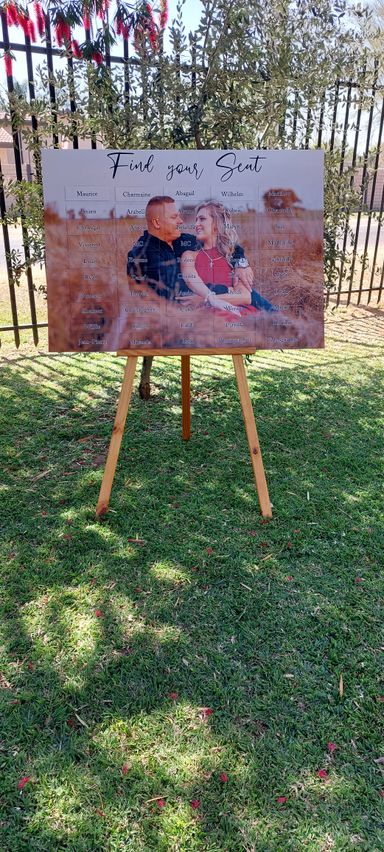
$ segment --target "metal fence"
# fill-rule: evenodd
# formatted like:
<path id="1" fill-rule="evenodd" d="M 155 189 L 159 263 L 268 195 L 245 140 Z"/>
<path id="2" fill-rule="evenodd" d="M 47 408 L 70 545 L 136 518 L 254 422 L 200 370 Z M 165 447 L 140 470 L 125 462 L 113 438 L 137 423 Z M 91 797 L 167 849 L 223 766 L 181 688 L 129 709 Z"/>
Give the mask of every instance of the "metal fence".
<path id="1" fill-rule="evenodd" d="M 348 263 L 341 261 L 337 267 L 337 278 L 333 291 L 326 290 L 326 301 L 354 303 L 380 301 L 384 290 L 384 160 L 383 128 L 384 124 L 384 88 L 379 78 L 379 66 L 376 62 L 369 71 L 363 69 L 358 81 L 339 79 L 324 95 L 320 103 L 307 102 L 304 112 L 299 103 L 298 93 L 292 92 L 288 99 L 286 117 L 278 128 L 282 147 L 301 148 L 317 147 L 339 152 L 339 171 L 348 175 L 349 186 L 357 192 L 357 205 L 345 218 L 344 232 L 336 237 L 338 248 L 349 255 Z M 0 211 L 2 219 L 2 255 L 8 283 L 8 293 L 11 321 L 0 328 L 0 332 L 13 332 L 16 347 L 20 345 L 20 330 L 31 329 L 35 345 L 39 339 L 39 329 L 47 326 L 46 321 L 39 321 L 36 308 L 35 269 L 27 264 L 30 259 L 28 229 L 21 211 L 20 243 L 27 266 L 26 275 L 29 322 L 20 322 L 18 305 L 20 291 L 15 282 L 15 272 L 12 256 L 12 234 L 4 219 L 8 203 L 3 180 L 12 176 L 19 180 L 40 180 L 38 159 L 27 161 L 20 131 L 11 106 L 7 163 L 0 162 Z M 10 42 L 5 12 L 1 12 L 2 34 L 0 49 L 18 56 L 18 70 L 23 60 L 28 82 L 28 97 L 30 102 L 35 101 L 35 84 L 36 62 L 45 61 L 48 74 L 48 94 L 52 119 L 52 138 L 48 141 L 55 147 L 61 147 L 56 90 L 54 81 L 59 62 L 70 74 L 73 70 L 73 59 L 54 47 L 48 17 L 46 17 L 45 45 L 34 45 L 27 35 L 22 43 Z M 105 57 L 108 67 L 120 66 L 124 69 L 123 82 L 125 103 L 130 96 L 130 73 L 140 74 L 140 63 L 136 57 L 130 57 L 128 40 L 124 39 L 122 55 L 109 55 Z M 80 139 L 74 130 L 71 141 L 72 148 L 85 146 L 94 149 L 98 145 L 94 134 L 88 140 Z M 38 120 L 31 108 L 31 128 L 37 142 L 39 138 Z M 69 101 L 70 113 L 76 114 L 76 93 L 73 89 Z M 191 87 L 195 87 L 195 70 L 192 53 L 189 74 Z M 7 87 L 10 96 L 16 85 L 12 74 L 7 74 Z M 4 153 L 4 137 L 6 133 L 3 120 L 3 129 L 0 133 L 0 152 Z"/>

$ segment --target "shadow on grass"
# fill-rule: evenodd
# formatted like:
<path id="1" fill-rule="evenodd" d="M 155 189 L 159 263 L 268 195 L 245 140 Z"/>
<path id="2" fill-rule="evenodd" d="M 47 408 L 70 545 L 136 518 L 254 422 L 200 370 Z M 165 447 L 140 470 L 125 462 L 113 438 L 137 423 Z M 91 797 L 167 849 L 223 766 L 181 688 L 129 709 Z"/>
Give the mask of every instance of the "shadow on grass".
<path id="1" fill-rule="evenodd" d="M 2 398 L 3 508 L 2 673 L 9 688 L 2 689 L 8 753 L 2 785 L 5 812 L 2 849 L 120 849 L 315 849 L 377 843 L 379 824 L 378 734 L 380 509 L 379 482 L 381 396 L 375 363 L 295 353 L 290 360 L 269 352 L 258 371 L 257 360 L 248 372 L 275 517 L 268 525 L 260 519 L 234 378 L 224 362 L 201 362 L 193 367 L 192 441 L 181 443 L 179 364 L 157 365 L 155 396 L 149 405 L 133 399 L 112 495 L 111 512 L 102 524 L 95 522 L 94 512 L 122 369 L 114 359 L 49 355 L 3 368 Z M 25 774 L 33 778 L 20 795 L 17 782 Z M 331 781 L 322 783 L 316 773 L 326 767 Z M 330 739 L 338 744 L 333 758 L 326 751 Z M 345 684 L 345 696 L 338 694 L 341 673 Z M 280 794 L 289 797 L 284 805 L 276 803 Z M 188 803 L 200 800 L 196 811 Z"/>

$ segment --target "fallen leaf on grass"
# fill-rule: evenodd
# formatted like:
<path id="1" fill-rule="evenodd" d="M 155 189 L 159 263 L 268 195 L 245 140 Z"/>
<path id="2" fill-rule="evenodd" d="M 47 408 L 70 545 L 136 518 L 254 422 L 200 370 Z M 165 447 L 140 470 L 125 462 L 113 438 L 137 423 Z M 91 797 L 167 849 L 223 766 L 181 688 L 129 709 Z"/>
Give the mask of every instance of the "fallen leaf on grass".
<path id="1" fill-rule="evenodd" d="M 10 683 L 7 680 L 4 675 L 0 672 L 0 688 L 5 689 L 10 689 L 11 687 Z"/>
<path id="2" fill-rule="evenodd" d="M 384 789 L 382 789 L 379 794 L 383 799 L 384 797 Z"/>
<path id="3" fill-rule="evenodd" d="M 105 815 L 104 811 L 100 808 L 95 808 L 95 813 L 101 817 L 104 817 Z"/>
<path id="4" fill-rule="evenodd" d="M 374 762 L 378 764 L 384 764 L 384 757 L 382 757 L 375 759 Z"/>
<path id="5" fill-rule="evenodd" d="M 139 545 L 143 545 L 147 542 L 143 539 L 135 538 L 127 538 L 127 542 L 130 543 L 134 543 Z"/>
<path id="6" fill-rule="evenodd" d="M 343 676 L 341 673 L 339 683 L 339 694 L 342 699 L 344 692 L 344 690 Z"/>
<path id="7" fill-rule="evenodd" d="M 48 469 L 38 474 L 34 477 L 33 476 L 32 482 L 36 482 L 40 479 L 44 477 L 49 474 L 51 469 Z"/>
<path id="8" fill-rule="evenodd" d="M 124 763 L 121 770 L 123 775 L 125 775 L 129 772 L 130 766 L 130 764 L 126 763 Z"/>
<path id="9" fill-rule="evenodd" d="M 355 577 L 355 583 L 357 584 L 361 584 L 363 582 L 363 578 L 359 576 Z"/>
<path id="10" fill-rule="evenodd" d="M 18 783 L 18 789 L 22 790 L 31 779 L 32 776 L 23 776 Z"/>

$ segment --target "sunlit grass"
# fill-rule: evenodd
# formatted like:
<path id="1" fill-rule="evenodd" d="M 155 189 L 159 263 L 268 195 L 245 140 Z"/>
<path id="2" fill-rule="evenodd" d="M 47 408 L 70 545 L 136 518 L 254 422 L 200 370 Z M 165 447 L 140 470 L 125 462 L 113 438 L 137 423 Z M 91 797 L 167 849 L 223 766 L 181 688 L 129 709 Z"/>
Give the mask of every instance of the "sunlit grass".
<path id="1" fill-rule="evenodd" d="M 274 514 L 267 525 L 260 517 L 230 358 L 192 359 L 192 438 L 181 442 L 179 361 L 163 358 L 154 363 L 154 399 L 146 405 L 133 396 L 107 519 L 98 524 L 94 514 L 123 368 L 114 356 L 42 356 L 2 364 L 0 419 L 1 482 L 0 733 L 0 848 L 6 852 L 68 850 L 72 852 L 169 850 L 187 852 L 378 850 L 384 845 L 380 821 L 381 791 L 381 649 L 380 572 L 384 547 L 381 494 L 382 362 L 380 348 L 336 346 L 323 352 L 259 353 L 247 367 Z"/>

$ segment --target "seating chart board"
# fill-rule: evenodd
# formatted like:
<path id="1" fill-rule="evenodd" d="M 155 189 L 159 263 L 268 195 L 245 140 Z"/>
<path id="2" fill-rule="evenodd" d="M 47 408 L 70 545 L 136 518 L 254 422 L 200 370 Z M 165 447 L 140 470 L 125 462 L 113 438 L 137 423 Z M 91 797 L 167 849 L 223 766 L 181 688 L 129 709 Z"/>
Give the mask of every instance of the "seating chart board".
<path id="1" fill-rule="evenodd" d="M 189 151 L 43 150 L 43 176 L 46 240 L 46 262 L 50 351 L 180 350 L 207 349 L 215 350 L 313 348 L 323 347 L 323 152 L 243 150 Z"/>

